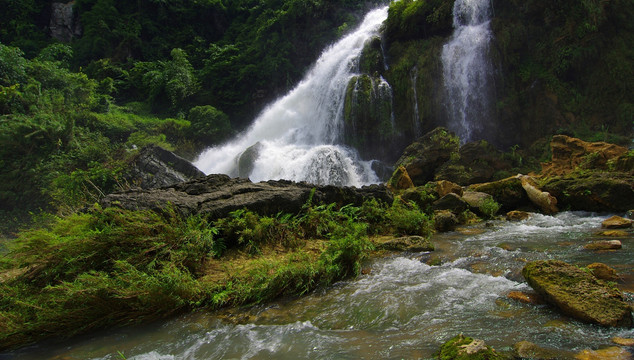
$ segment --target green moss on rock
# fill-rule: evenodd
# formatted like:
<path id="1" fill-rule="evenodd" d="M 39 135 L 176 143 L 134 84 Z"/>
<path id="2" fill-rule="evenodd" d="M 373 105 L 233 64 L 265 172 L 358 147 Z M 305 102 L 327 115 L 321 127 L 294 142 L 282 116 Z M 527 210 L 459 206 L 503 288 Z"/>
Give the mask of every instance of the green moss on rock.
<path id="1" fill-rule="evenodd" d="M 444 344 L 442 346 L 439 353 L 436 357 L 436 359 L 443 360 L 502 360 L 508 358 L 497 353 L 494 349 L 484 343 L 484 341 L 465 336 L 461 334 L 451 339 Z"/>
<path id="2" fill-rule="evenodd" d="M 623 299 L 622 293 L 617 289 L 609 286 L 594 277 L 590 271 L 585 271 L 577 267 L 558 260 L 551 260 L 547 261 L 536 261 L 529 263 L 523 268 L 522 273 L 529 285 L 547 301 L 561 310 L 565 314 L 580 320 L 606 326 L 623 326 L 628 327 L 632 325 L 631 307 Z"/>

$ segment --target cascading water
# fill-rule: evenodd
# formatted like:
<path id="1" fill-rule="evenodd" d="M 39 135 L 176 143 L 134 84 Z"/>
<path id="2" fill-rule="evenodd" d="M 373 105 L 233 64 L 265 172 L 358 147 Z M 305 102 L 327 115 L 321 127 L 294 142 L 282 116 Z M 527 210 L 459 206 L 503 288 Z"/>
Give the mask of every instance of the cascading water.
<path id="1" fill-rule="evenodd" d="M 274 179 L 283 179 L 321 184 L 346 185 L 358 186 L 378 182 L 378 178 L 372 169 L 370 161 L 361 161 L 355 150 L 338 144 L 343 130 L 343 108 L 347 84 L 357 70 L 359 57 L 366 41 L 378 33 L 379 27 L 387 17 L 387 6 L 368 13 L 359 28 L 323 52 L 312 69 L 295 89 L 269 106 L 254 122 L 248 130 L 236 139 L 222 146 L 209 149 L 202 153 L 194 164 L 207 173 L 223 173 L 232 176 L 247 176 L 254 181 Z"/>
<path id="2" fill-rule="evenodd" d="M 493 98 L 491 88 L 493 84 L 493 69 L 488 56 L 489 45 L 492 38 L 490 23 L 492 12 L 490 0 L 458 0 L 454 2 L 453 15 L 453 23 L 455 30 L 451 40 L 443 46 L 442 57 L 444 83 L 446 94 L 449 119 L 448 127 L 460 137 L 462 142 L 468 142 L 488 137 L 486 133 L 489 127 L 488 123 L 491 119 L 491 103 Z"/>

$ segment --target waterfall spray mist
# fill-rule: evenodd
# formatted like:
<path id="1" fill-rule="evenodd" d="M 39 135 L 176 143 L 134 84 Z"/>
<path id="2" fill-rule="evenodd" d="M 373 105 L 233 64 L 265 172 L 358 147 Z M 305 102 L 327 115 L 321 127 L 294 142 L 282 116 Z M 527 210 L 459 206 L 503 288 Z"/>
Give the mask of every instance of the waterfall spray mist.
<path id="1" fill-rule="evenodd" d="M 234 140 L 222 146 L 209 149 L 200 155 L 194 164 L 207 173 L 223 173 L 232 176 L 247 176 L 254 181 L 274 179 L 284 179 L 322 184 L 358 186 L 378 182 L 378 178 L 372 169 L 370 161 L 361 161 L 354 149 L 340 145 L 343 127 L 343 108 L 347 84 L 358 68 L 358 60 L 366 41 L 377 34 L 382 23 L 387 17 L 387 6 L 368 13 L 359 27 L 353 32 L 325 50 L 312 68 L 298 86 L 289 93 L 268 106 L 258 117 L 250 128 Z"/>
<path id="2" fill-rule="evenodd" d="M 443 73 L 449 122 L 448 127 L 458 135 L 463 143 L 488 137 L 486 132 L 492 119 L 493 79 L 493 69 L 488 56 L 488 51 L 492 37 L 490 22 L 492 11 L 490 0 L 458 0 L 454 2 L 453 15 L 454 34 L 449 42 L 443 47 L 442 54 Z"/>

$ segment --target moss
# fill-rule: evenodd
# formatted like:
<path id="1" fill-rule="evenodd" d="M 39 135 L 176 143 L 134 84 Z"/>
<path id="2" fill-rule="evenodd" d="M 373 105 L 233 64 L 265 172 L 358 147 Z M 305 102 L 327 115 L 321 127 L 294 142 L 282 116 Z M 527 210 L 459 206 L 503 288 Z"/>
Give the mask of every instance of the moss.
<path id="1" fill-rule="evenodd" d="M 501 360 L 506 358 L 490 347 L 485 345 L 479 340 L 475 340 L 471 337 L 467 337 L 461 334 L 451 339 L 441 346 L 440 352 L 436 357 L 436 359 L 443 360 Z M 474 348 L 474 353 L 468 353 L 465 348 L 471 345 L 472 346 L 477 344 L 478 345 L 477 349 Z"/>
<path id="2" fill-rule="evenodd" d="M 575 318 L 585 321 L 599 324 L 605 326 L 630 326 L 632 323 L 630 306 L 623 300 L 623 295 L 619 290 L 609 286 L 594 277 L 589 270 L 576 267 L 556 260 L 548 261 L 535 261 L 528 264 L 522 269 L 522 274 L 530 286 L 549 302 L 556 306 L 563 312 Z"/>

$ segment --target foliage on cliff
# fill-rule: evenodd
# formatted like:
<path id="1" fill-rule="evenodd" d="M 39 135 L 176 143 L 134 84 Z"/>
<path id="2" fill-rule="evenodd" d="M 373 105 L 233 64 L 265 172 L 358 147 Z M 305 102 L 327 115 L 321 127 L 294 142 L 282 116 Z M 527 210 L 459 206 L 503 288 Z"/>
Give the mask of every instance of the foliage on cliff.
<path id="1" fill-rule="evenodd" d="M 495 68 L 496 107 L 494 113 L 499 128 L 487 139 L 499 146 L 508 147 L 517 144 L 527 148 L 538 139 L 558 132 L 572 135 L 590 141 L 601 140 L 624 144 L 630 142 L 634 123 L 634 92 L 631 87 L 634 82 L 634 53 L 630 44 L 634 41 L 633 12 L 632 2 L 628 0 L 609 1 L 589 0 L 585 1 L 549 0 L 515 1 L 498 0 L 492 2 L 494 16 L 491 22 L 494 37 L 489 53 Z M 384 75 L 394 90 L 394 107 L 397 132 L 403 134 L 403 143 L 407 144 L 414 138 L 438 126 L 447 125 L 440 54 L 452 31 L 451 12 L 454 0 L 404 1 L 391 3 L 385 31 L 386 49 L 389 68 Z"/>

